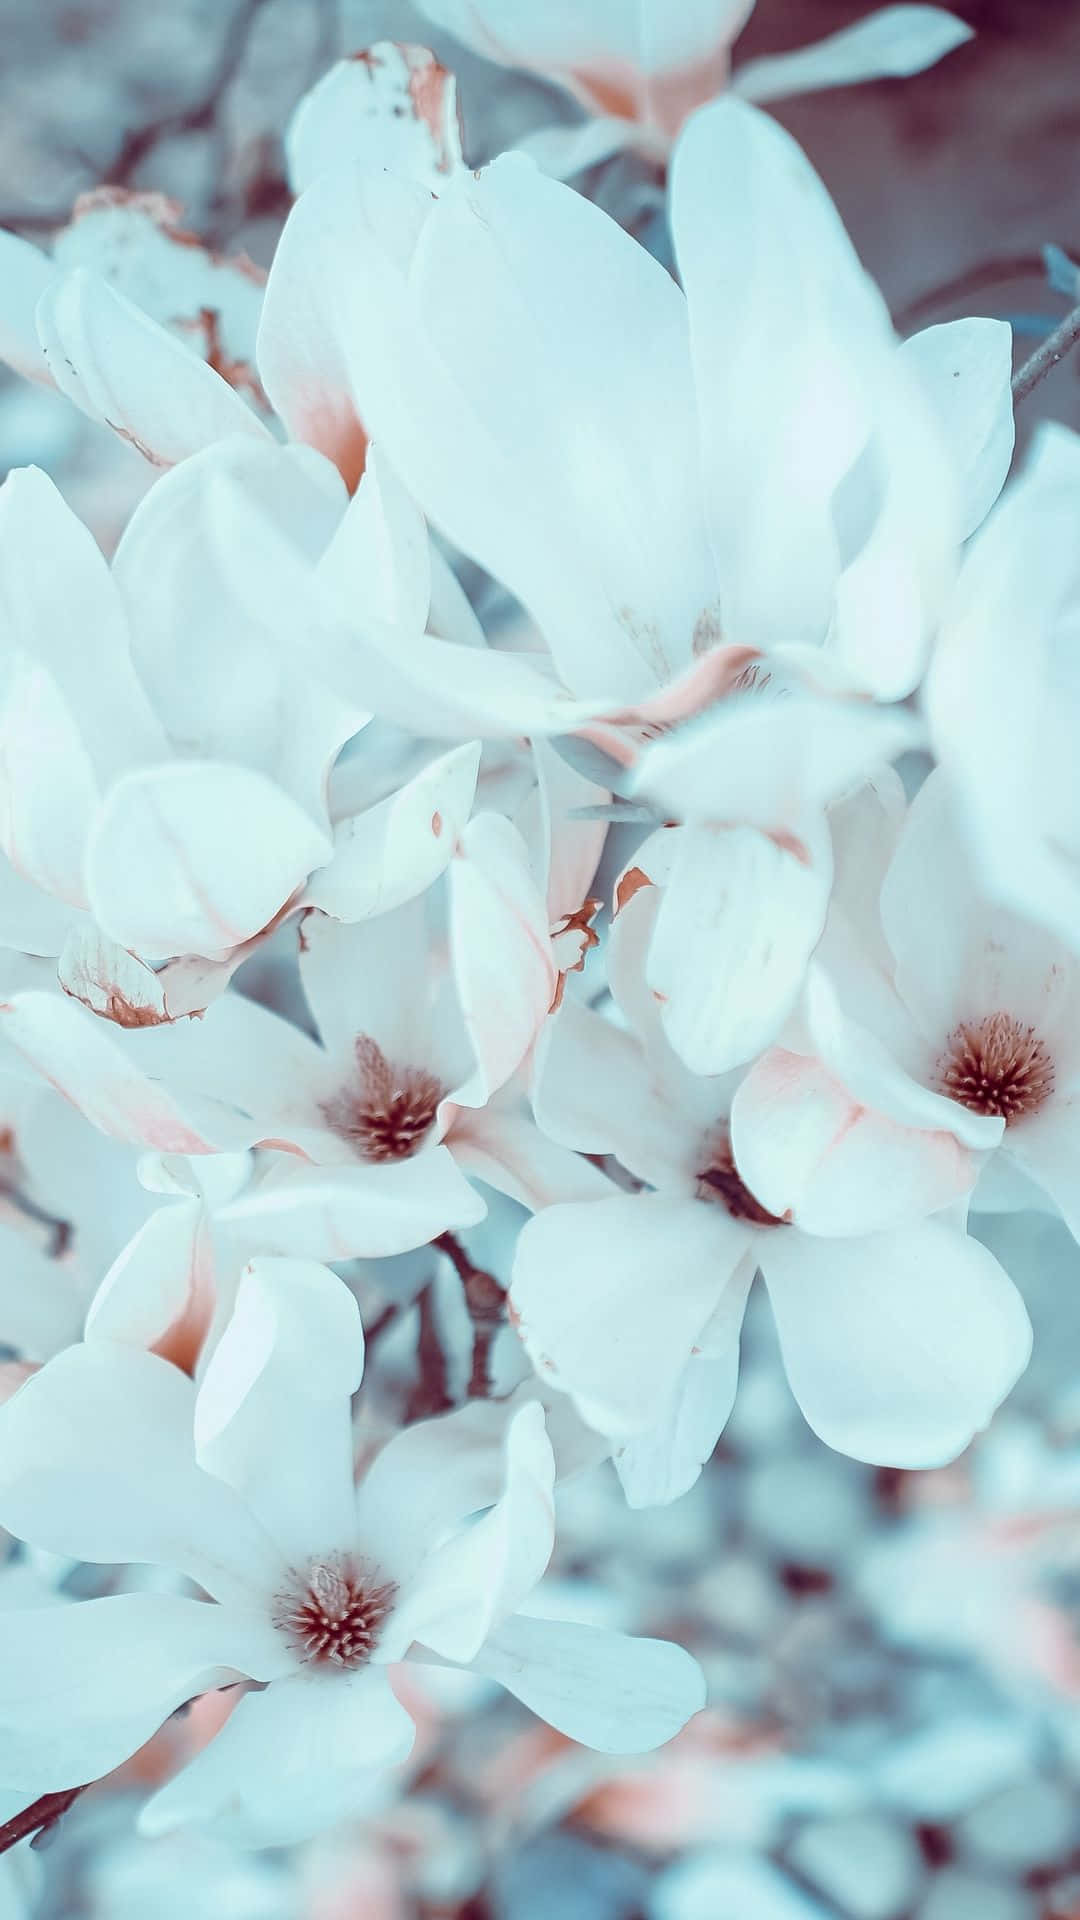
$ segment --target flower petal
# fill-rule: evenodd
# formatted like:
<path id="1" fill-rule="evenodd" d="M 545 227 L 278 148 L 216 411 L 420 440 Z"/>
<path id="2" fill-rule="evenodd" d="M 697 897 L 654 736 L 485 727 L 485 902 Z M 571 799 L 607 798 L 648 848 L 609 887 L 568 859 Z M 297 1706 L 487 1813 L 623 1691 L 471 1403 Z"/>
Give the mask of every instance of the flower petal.
<path id="1" fill-rule="evenodd" d="M 637 1638 L 599 1628 L 518 1614 L 496 1631 L 474 1663 L 474 1670 L 490 1675 L 560 1732 L 602 1753 L 648 1752 L 670 1740 L 706 1702 L 705 1679 L 696 1661 L 682 1648 L 669 1641 Z"/>
<path id="2" fill-rule="evenodd" d="M 256 1846 L 291 1844 L 362 1809 L 376 1770 L 401 1764 L 409 1756 L 415 1733 L 413 1721 L 394 1696 L 383 1669 L 368 1667 L 351 1672 L 300 1672 L 259 1691 L 245 1694 L 214 1739 L 147 1803 L 138 1820 L 141 1832 L 155 1836 L 196 1821 L 233 1845 Z"/>
<path id="3" fill-rule="evenodd" d="M 747 100 L 770 101 L 796 94 L 887 77 L 906 77 L 926 70 L 974 36 L 972 28 L 959 18 L 933 5 L 904 4 L 880 8 L 851 26 L 797 51 L 757 59 L 740 68 L 733 83 L 736 91 Z"/>
<path id="4" fill-rule="evenodd" d="M 332 858 L 311 878 L 304 901 L 350 923 L 389 911 L 411 899 L 433 883 L 449 864 L 471 811 L 481 751 L 479 742 L 471 742 L 438 757 L 391 795 L 365 811 L 342 820 L 334 827 Z"/>
<path id="5" fill-rule="evenodd" d="M 217 1213 L 222 1225 L 236 1228 L 264 1252 L 334 1261 L 355 1258 L 384 1258 L 422 1246 L 447 1229 L 475 1225 L 486 1216 L 485 1202 L 459 1171 L 445 1146 L 431 1146 L 407 1160 L 379 1165 L 311 1167 L 280 1164 Z"/>
<path id="6" fill-rule="evenodd" d="M 300 195 L 320 172 L 348 167 L 384 167 L 420 180 L 437 191 L 450 171 L 463 164 L 455 79 L 425 47 L 381 41 L 365 49 L 362 55 L 338 61 L 300 101 L 286 130 L 285 143 L 289 182 L 294 195 Z"/>
<path id="7" fill-rule="evenodd" d="M 791 1229 L 764 1237 L 759 1250 L 791 1388 L 810 1426 L 830 1447 L 872 1463 L 912 1468 L 940 1465 L 954 1458 L 987 1423 L 1026 1366 L 1031 1350 L 1031 1325 L 1018 1291 L 987 1249 L 951 1226 L 926 1220 L 900 1232 L 840 1240 L 814 1240 Z"/>
<path id="8" fill-rule="evenodd" d="M 176 1708 L 193 1697 L 245 1674 L 268 1680 L 281 1665 L 270 1627 L 223 1607 L 177 1596 L 147 1592 L 117 1595 L 56 1608 L 6 1610 L 0 1655 L 0 1781 L 21 1791 L 26 1805 L 42 1794 L 92 1782 L 113 1769 L 143 1745 Z"/>
<path id="9" fill-rule="evenodd" d="M 665 1416 L 685 1364 L 748 1247 L 751 1235 L 720 1207 L 653 1193 L 548 1207 L 525 1225 L 516 1246 L 510 1298 L 520 1334 L 540 1376 L 573 1398 L 584 1419 L 600 1432 L 625 1436 L 641 1433 Z"/>
<path id="10" fill-rule="evenodd" d="M 462 1105 L 480 1106 L 517 1071 L 552 1006 L 558 978 L 550 942 L 545 900 L 531 870 L 524 841 L 507 818 L 490 812 L 475 816 L 462 833 L 450 869 L 450 940 L 454 978 L 467 1031 L 476 1056 L 476 1069 L 466 1085 L 454 1090 L 454 1099 Z"/>
<path id="11" fill-rule="evenodd" d="M 964 318 L 922 330 L 902 344 L 901 353 L 913 366 L 941 427 L 952 457 L 959 483 L 957 538 L 963 541 L 981 524 L 1000 493 L 1010 467 L 1016 434 L 1011 390 L 1012 330 L 1008 322 L 987 318 Z"/>

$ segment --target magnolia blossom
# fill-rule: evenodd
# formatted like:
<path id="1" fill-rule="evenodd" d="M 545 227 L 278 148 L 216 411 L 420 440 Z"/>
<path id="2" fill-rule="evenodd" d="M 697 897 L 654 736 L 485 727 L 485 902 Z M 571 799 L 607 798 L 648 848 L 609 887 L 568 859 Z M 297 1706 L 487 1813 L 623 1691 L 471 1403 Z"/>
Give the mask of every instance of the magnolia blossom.
<path id="1" fill-rule="evenodd" d="M 175 1707 L 210 1688 L 252 1681 L 213 1742 L 151 1800 L 140 1819 L 150 1833 L 195 1819 L 212 1820 L 246 1843 L 282 1843 L 342 1817 L 372 1770 L 405 1761 L 415 1732 L 389 1676 L 406 1657 L 472 1667 L 503 1683 L 573 1736 L 617 1752 L 667 1740 L 704 1701 L 700 1671 L 680 1648 L 521 1614 L 553 1550 L 552 1459 L 540 1407 L 529 1404 L 508 1423 L 502 1449 L 480 1443 L 470 1414 L 405 1433 L 381 1452 L 357 1492 L 353 1480 L 348 1397 L 359 1386 L 364 1345 L 356 1305 L 342 1283 L 318 1265 L 271 1261 L 254 1265 L 241 1288 L 234 1317 L 197 1392 L 187 1377 L 158 1357 L 104 1344 L 69 1348 L 10 1400 L 0 1422 L 0 1516 L 8 1529 L 52 1550 L 102 1562 L 139 1561 L 176 1569 L 208 1597 L 173 1591 L 134 1592 L 8 1617 L 2 1659 L 3 1782 L 31 1796 L 99 1777 L 136 1749 Z"/>
<path id="2" fill-rule="evenodd" d="M 994 1154 L 982 1175 L 976 1201 L 989 1204 L 1012 1173 L 1004 1198 L 1023 1203 L 1029 1181 L 1047 1195 L 1077 1238 L 1080 1234 L 1075 1168 L 1080 1110 L 1080 1059 L 1077 1054 L 1080 958 L 1050 933 L 989 900 L 973 877 L 972 861 L 943 772 L 933 773 L 911 805 L 877 895 L 871 886 L 846 910 L 838 902 L 819 959 L 824 974 L 810 999 L 804 1037 L 795 1034 L 751 1069 L 744 1098 L 758 1132 L 748 1169 L 756 1192 L 770 1205 L 798 1209 L 804 1192 L 811 1194 L 846 1116 L 921 1110 L 972 1151 L 972 1175 Z M 904 1143 L 898 1139 L 878 1165 L 863 1165 L 870 1191 L 884 1194 L 906 1178 Z"/>
<path id="3" fill-rule="evenodd" d="M 595 117 L 581 127 L 548 129 L 524 142 L 550 170 L 567 177 L 626 147 L 635 147 L 662 161 L 687 116 L 730 82 L 730 48 L 753 10 L 754 0 L 701 0 L 678 6 L 658 0 L 627 7 L 618 0 L 560 0 L 538 9 L 525 0 L 420 0 L 422 13 L 487 59 L 527 68 L 566 87 Z M 797 52 L 752 61 L 736 71 L 730 83 L 746 99 L 764 100 L 891 75 L 904 77 L 929 67 L 970 37 L 970 29 L 953 15 L 929 5 L 899 5 L 882 8 L 855 25 Z"/>
<path id="4" fill-rule="evenodd" d="M 646 889 L 623 908 L 621 950 L 613 963 L 612 986 L 631 1031 L 569 1002 L 549 1028 L 534 1098 L 545 1131 L 586 1153 L 611 1153 L 645 1190 L 547 1208 L 522 1229 L 514 1261 L 511 1300 L 519 1331 L 540 1375 L 570 1394 L 585 1420 L 612 1438 L 619 1472 L 635 1504 L 673 1498 L 695 1479 L 730 1414 L 737 1380 L 739 1329 L 750 1284 L 759 1267 L 769 1291 L 788 1379 L 810 1425 L 829 1444 L 862 1459 L 903 1466 L 936 1464 L 955 1455 L 988 1420 L 1029 1359 L 1031 1330 L 1020 1296 L 991 1253 L 966 1236 L 949 1211 L 975 1180 L 970 1155 L 927 1114 L 852 1129 L 817 1211 L 801 1224 L 745 1171 L 742 1085 L 690 1075 L 667 1046 L 639 963 L 654 906 Z M 781 1117 L 768 1111 L 764 1148 L 785 1137 Z M 903 1184 L 890 1181 L 889 1152 L 906 1174 Z"/>

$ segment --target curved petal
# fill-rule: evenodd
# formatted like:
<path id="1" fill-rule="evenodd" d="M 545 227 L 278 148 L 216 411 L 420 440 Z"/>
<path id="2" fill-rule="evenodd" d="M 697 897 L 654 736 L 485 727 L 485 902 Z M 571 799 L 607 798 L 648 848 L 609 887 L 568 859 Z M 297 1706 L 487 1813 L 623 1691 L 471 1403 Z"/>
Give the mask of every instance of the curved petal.
<path id="1" fill-rule="evenodd" d="M 194 1449 L 200 1466 L 237 1490 L 290 1560 L 347 1548 L 352 1544 L 353 1496 L 351 1398 L 363 1373 L 364 1339 L 357 1303 L 345 1283 L 325 1267 L 314 1262 L 268 1258 L 251 1261 L 241 1280 L 234 1311 L 203 1376 L 194 1409 Z"/>
<path id="2" fill-rule="evenodd" d="M 681 1373 L 751 1241 L 746 1227 L 733 1221 L 722 1207 L 647 1193 L 552 1207 L 535 1216 L 523 1228 L 515 1252 L 510 1298 L 519 1333 L 541 1377 L 572 1397 L 585 1420 L 600 1432 L 625 1436 L 642 1433 L 665 1415 Z"/>
<path id="3" fill-rule="evenodd" d="M 377 1769 L 399 1765 L 408 1758 L 416 1732 L 412 1720 L 394 1696 L 383 1669 L 368 1667 L 349 1672 L 307 1670 L 278 1681 L 264 1691 L 245 1694 L 213 1741 L 147 1803 L 139 1818 L 140 1831 L 153 1836 L 196 1821 L 232 1844 L 250 1846 L 291 1844 L 362 1810 Z"/>
<path id="4" fill-rule="evenodd" d="M 75 1273 L 69 1265 L 40 1251 L 28 1235 L 5 1222 L 0 1222 L 0 1344 L 27 1359 L 42 1362 L 80 1336 L 83 1316 L 83 1296 Z"/>
<path id="5" fill-rule="evenodd" d="M 524 841 L 508 819 L 487 811 L 474 817 L 462 833 L 450 869 L 450 940 L 453 975 L 467 1032 L 475 1053 L 476 1069 L 465 1086 L 453 1090 L 456 1103 L 479 1107 L 516 1072 L 540 1030 L 554 1000 L 558 976 L 551 947 L 545 899 L 531 869 Z"/>
<path id="6" fill-rule="evenodd" d="M 1051 1198 L 1075 1239 L 1080 1240 L 1080 1188 L 1076 1172 L 1080 1164 L 1080 1086 L 1075 1085 L 1062 1091 L 1040 1112 L 1008 1130 L 1005 1139 L 1005 1154 Z"/>
<path id="7" fill-rule="evenodd" d="M 810 861 L 780 847 L 774 840 L 750 827 L 716 828 L 697 824 L 680 829 L 678 850 L 670 881 L 664 889 L 646 962 L 647 983 L 659 1005 L 664 1032 L 679 1057 L 694 1073 L 716 1075 L 744 1063 L 773 1041 L 796 1001 L 809 959 L 825 925 L 832 863 L 823 838 Z"/>
<path id="8" fill-rule="evenodd" d="M 265 775 L 246 767 L 198 762 L 180 762 L 127 775 L 115 784 L 101 809 L 89 845 L 86 868 L 90 901 L 104 930 L 124 946 L 162 955 L 222 952 L 263 929 L 315 867 L 322 865 L 333 851 L 329 835 Z"/>
<path id="9" fill-rule="evenodd" d="M 165 1356 L 178 1365 L 195 1361 L 214 1306 L 214 1256 L 202 1206 L 198 1201 L 183 1201 L 157 1208 L 118 1255 L 103 1278 L 87 1312 L 85 1338 L 121 1342 L 135 1347 L 166 1349 Z"/>
<path id="10" fill-rule="evenodd" d="M 448 865 L 471 812 L 481 751 L 479 742 L 470 742 L 438 757 L 392 794 L 364 812 L 345 818 L 334 827 L 332 856 L 309 883 L 303 900 L 344 921 L 351 922 L 387 912 L 415 897 L 435 881 Z"/>
<path id="11" fill-rule="evenodd" d="M 659 1082 L 640 1043 L 628 1031 L 567 997 L 541 1033 L 535 1056 L 533 1102 L 538 1124 L 552 1139 L 582 1154 L 614 1154 L 629 1172 L 652 1185 L 677 1190 L 692 1178 L 691 1157 L 700 1132 L 695 1115 L 684 1110 L 674 1090 Z"/>
<path id="12" fill-rule="evenodd" d="M 476 1225 L 486 1214 L 486 1204 L 459 1170 L 446 1146 L 431 1146 L 409 1159 L 381 1164 L 316 1167 L 280 1165 L 217 1213 L 221 1225 L 240 1230 L 249 1244 L 265 1252 L 333 1261 L 355 1258 L 381 1259 L 426 1245 L 443 1230 Z"/>
<path id="13" fill-rule="evenodd" d="M 759 1249 L 791 1388 L 810 1426 L 827 1444 L 858 1459 L 907 1468 L 938 1466 L 954 1458 L 987 1423 L 1026 1366 L 1031 1350 L 1031 1325 L 1018 1291 L 988 1250 L 950 1225 L 929 1220 L 901 1232 L 841 1240 L 814 1240 L 792 1231 L 767 1236 Z"/>
<path id="14" fill-rule="evenodd" d="M 600 1628 L 518 1615 L 494 1633 L 473 1665 L 475 1670 L 493 1677 L 557 1730 L 601 1753 L 647 1752 L 670 1740 L 706 1702 L 705 1678 L 693 1657 L 673 1642 L 633 1637 Z"/>
<path id="15" fill-rule="evenodd" d="M 95 1781 L 135 1753 L 179 1705 L 242 1674 L 269 1680 L 281 1667 L 280 1640 L 269 1626 L 226 1608 L 173 1595 L 146 1592 L 95 1599 L 65 1607 L 6 1611 L 0 1650 L 0 1780 L 23 1793 L 25 1805 L 40 1795 Z"/>
<path id="16" fill-rule="evenodd" d="M 351 167 L 382 167 L 418 179 L 436 191 L 450 171 L 463 164 L 455 79 L 425 47 L 381 41 L 365 49 L 362 54 L 336 62 L 301 99 L 286 130 L 285 143 L 289 182 L 294 195 L 299 195 L 320 172 Z"/>
<path id="17" fill-rule="evenodd" d="M 458 1110 L 446 1138 L 457 1167 L 471 1179 L 482 1181 L 534 1213 L 557 1202 L 601 1198 L 610 1194 L 611 1183 L 604 1173 L 579 1154 L 560 1145 L 539 1128 L 524 1106 L 505 1099 L 491 1102 L 484 1108 Z"/>
<path id="18" fill-rule="evenodd" d="M 46 254 L 16 234 L 0 229 L 0 358 L 25 378 L 47 386 L 52 385 L 52 379 L 39 339 L 35 316 L 38 303 L 55 276 L 56 269 Z"/>
<path id="19" fill-rule="evenodd" d="M 748 1258 L 727 1289 L 703 1336 L 702 1350 L 691 1357 L 660 1420 L 649 1432 L 631 1437 L 615 1448 L 612 1456 L 628 1505 L 634 1509 L 671 1503 L 695 1484 L 729 1419 L 737 1391 L 741 1324 L 754 1269 Z"/>
<path id="20" fill-rule="evenodd" d="M 1012 328 L 1004 321 L 973 316 L 924 329 L 903 343 L 900 352 L 911 363 L 932 407 L 953 460 L 959 486 L 957 538 L 963 541 L 981 524 L 1000 493 L 1011 463 L 1016 434 L 1011 389 L 1012 357 Z"/>
<path id="21" fill-rule="evenodd" d="M 427 1553 L 400 1599 L 378 1649 L 385 1660 L 403 1656 L 414 1639 L 444 1659 L 466 1664 L 474 1659 L 491 1632 L 527 1599 L 545 1573 L 555 1543 L 554 1489 L 555 1462 L 539 1402 L 525 1404 L 510 1421 L 503 1440 L 504 1486 L 500 1496 L 484 1515 Z"/>
<path id="22" fill-rule="evenodd" d="M 241 1498 L 196 1464 L 193 1439 L 195 1389 L 188 1377 L 159 1357 L 109 1341 L 70 1347 L 33 1375 L 0 1412 L 0 1522 L 11 1532 L 49 1551 L 99 1563 L 141 1562 L 181 1570 L 220 1599 L 260 1601 L 280 1570 L 280 1556 Z"/>
<path id="23" fill-rule="evenodd" d="M 735 91 L 748 100 L 770 101 L 796 94 L 887 77 L 907 77 L 926 70 L 973 36 L 973 29 L 962 20 L 935 5 L 901 4 L 879 9 L 847 28 L 794 52 L 761 58 L 739 68 L 733 83 Z"/>

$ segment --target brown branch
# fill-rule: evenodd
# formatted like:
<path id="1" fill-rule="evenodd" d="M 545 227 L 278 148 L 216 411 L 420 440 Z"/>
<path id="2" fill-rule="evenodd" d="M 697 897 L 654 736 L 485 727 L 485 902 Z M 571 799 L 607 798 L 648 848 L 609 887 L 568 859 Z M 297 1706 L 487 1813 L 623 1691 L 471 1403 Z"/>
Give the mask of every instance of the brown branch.
<path id="1" fill-rule="evenodd" d="M 505 1290 L 492 1273 L 475 1266 L 454 1234 L 449 1231 L 437 1236 L 433 1244 L 450 1259 L 461 1281 L 465 1302 L 473 1328 L 473 1347 L 471 1371 L 467 1391 L 468 1398 L 488 1398 L 491 1393 L 490 1357 L 496 1334 L 505 1321 Z"/>
<path id="2" fill-rule="evenodd" d="M 421 1420 L 448 1410 L 454 1405 L 448 1390 L 446 1357 L 442 1345 L 436 1316 L 433 1284 L 429 1284 L 418 1297 L 419 1326 L 417 1342 L 417 1379 L 407 1404 L 406 1421 Z"/>
<path id="3" fill-rule="evenodd" d="M 1080 339 L 1080 304 L 1073 309 L 1027 361 L 1018 370 L 1012 378 L 1012 393 L 1016 405 L 1024 400 L 1059 363 L 1068 355 Z"/>
<path id="4" fill-rule="evenodd" d="M 0 1853 L 7 1851 L 29 1836 L 34 1835 L 39 1840 L 54 1828 L 73 1803 L 87 1789 L 85 1784 L 73 1788 L 45 1794 L 21 1812 L 0 1825 Z"/>

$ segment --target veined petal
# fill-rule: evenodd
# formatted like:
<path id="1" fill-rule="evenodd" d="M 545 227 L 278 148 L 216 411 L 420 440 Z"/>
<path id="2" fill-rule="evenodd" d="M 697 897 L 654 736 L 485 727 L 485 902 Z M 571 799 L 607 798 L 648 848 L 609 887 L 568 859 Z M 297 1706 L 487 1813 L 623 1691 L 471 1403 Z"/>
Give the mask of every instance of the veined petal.
<path id="1" fill-rule="evenodd" d="M 784 1363 L 792 1390 L 811 1428 L 829 1445 L 856 1458 L 906 1468 L 938 1466 L 954 1458 L 987 1423 L 1026 1366 L 1031 1350 L 1031 1325 L 1018 1291 L 987 1249 L 952 1226 L 930 1220 L 894 1233 L 839 1240 L 812 1239 L 792 1229 L 763 1238 L 759 1253 L 776 1320 Z"/>
<path id="2" fill-rule="evenodd" d="M 46 1550 L 98 1563 L 145 1562 L 182 1571 L 220 1599 L 257 1605 L 280 1569 L 280 1558 L 269 1536 L 233 1490 L 197 1466 L 192 1434 L 196 1390 L 187 1376 L 157 1356 L 104 1340 L 68 1348 L 30 1378 L 0 1413 L 0 1525 Z"/>
<path id="3" fill-rule="evenodd" d="M 705 1678 L 693 1657 L 673 1642 L 637 1638 L 608 1630 L 518 1614 L 496 1631 L 472 1665 L 506 1687 L 534 1712 L 569 1737 L 600 1752 L 625 1753 L 648 1751 L 670 1740 L 706 1702 Z"/>
<path id="4" fill-rule="evenodd" d="M 251 1261 L 241 1280 L 234 1311 L 203 1376 L 194 1410 L 195 1455 L 203 1468 L 236 1489 L 280 1547 L 287 1562 L 352 1545 L 353 1487 L 350 1397 L 361 1382 L 365 1342 L 358 1307 L 346 1284 L 327 1268 L 310 1261 L 264 1258 Z"/>
<path id="5" fill-rule="evenodd" d="M 511 1301 L 519 1333 L 541 1377 L 572 1397 L 584 1419 L 600 1432 L 624 1437 L 644 1432 L 665 1415 L 686 1362 L 750 1244 L 752 1234 L 720 1207 L 658 1194 L 617 1195 L 608 1199 L 558 1205 L 542 1211 L 525 1225 L 518 1240 L 511 1283 Z"/>
<path id="6" fill-rule="evenodd" d="M 0 1661 L 0 1780 L 22 1792 L 25 1805 L 44 1793 L 95 1781 L 133 1754 L 178 1706 L 209 1689 L 226 1684 L 243 1674 L 268 1680 L 281 1665 L 269 1625 L 229 1608 L 172 1595 L 146 1592 L 111 1596 L 62 1607 L 5 1611 Z"/>
<path id="7" fill-rule="evenodd" d="M 349 1672 L 297 1672 L 260 1692 L 247 1692 L 213 1740 L 147 1803 L 139 1818 L 140 1831 L 155 1836 L 196 1821 L 233 1845 L 289 1845 L 360 1810 L 377 1770 L 401 1764 L 409 1756 L 415 1733 L 413 1721 L 394 1696 L 384 1669 L 368 1667 Z"/>

